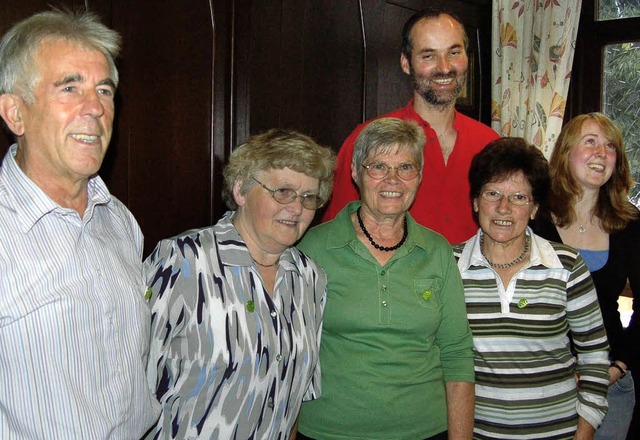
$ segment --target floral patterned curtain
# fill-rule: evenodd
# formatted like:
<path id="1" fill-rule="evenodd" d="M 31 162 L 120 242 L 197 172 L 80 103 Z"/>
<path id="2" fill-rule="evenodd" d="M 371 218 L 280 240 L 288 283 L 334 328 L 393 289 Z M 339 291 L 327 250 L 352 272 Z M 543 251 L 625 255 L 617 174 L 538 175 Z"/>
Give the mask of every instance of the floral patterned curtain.
<path id="1" fill-rule="evenodd" d="M 492 127 L 503 136 L 519 136 L 536 145 L 549 157 L 561 128 L 566 104 L 582 0 L 493 0 L 492 59 Z"/>

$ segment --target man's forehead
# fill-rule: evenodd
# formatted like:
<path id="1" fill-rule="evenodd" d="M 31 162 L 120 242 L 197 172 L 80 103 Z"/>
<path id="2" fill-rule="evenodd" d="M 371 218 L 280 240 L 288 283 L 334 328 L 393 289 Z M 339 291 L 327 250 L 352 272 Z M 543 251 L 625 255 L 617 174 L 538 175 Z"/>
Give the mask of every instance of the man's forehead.
<path id="1" fill-rule="evenodd" d="M 110 78 L 110 67 L 107 57 L 99 50 L 90 46 L 76 41 L 63 38 L 49 38 L 42 39 L 35 53 L 36 68 L 42 73 L 44 69 L 55 72 L 55 76 L 60 76 L 60 78 L 73 76 L 85 78 L 82 71 L 89 66 L 99 66 L 104 68 L 104 79 Z"/>
<path id="2" fill-rule="evenodd" d="M 442 14 L 436 17 L 425 17 L 418 21 L 413 27 L 411 31 L 412 37 L 418 39 L 433 36 L 442 31 L 450 31 L 459 35 L 461 41 L 463 40 L 464 30 L 462 24 L 452 17 L 446 14 Z"/>
<path id="3" fill-rule="evenodd" d="M 106 58 L 106 56 L 98 48 L 80 40 L 72 39 L 64 37 L 48 36 L 39 41 L 37 52 L 41 53 L 53 50 L 76 52 L 95 52 L 100 54 Z"/>

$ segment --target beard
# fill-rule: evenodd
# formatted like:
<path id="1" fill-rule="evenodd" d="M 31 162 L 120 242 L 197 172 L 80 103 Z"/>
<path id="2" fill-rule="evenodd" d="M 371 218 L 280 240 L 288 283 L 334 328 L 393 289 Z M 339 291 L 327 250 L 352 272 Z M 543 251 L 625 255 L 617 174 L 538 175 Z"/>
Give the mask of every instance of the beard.
<path id="1" fill-rule="evenodd" d="M 454 102 L 460 95 L 466 84 L 467 73 L 459 74 L 457 70 L 453 68 L 448 74 L 436 73 L 427 77 L 418 75 L 411 66 L 410 68 L 410 77 L 414 90 L 430 105 L 438 107 L 444 107 Z M 432 86 L 433 80 L 454 79 L 456 83 L 455 87 L 450 90 L 439 90 Z"/>

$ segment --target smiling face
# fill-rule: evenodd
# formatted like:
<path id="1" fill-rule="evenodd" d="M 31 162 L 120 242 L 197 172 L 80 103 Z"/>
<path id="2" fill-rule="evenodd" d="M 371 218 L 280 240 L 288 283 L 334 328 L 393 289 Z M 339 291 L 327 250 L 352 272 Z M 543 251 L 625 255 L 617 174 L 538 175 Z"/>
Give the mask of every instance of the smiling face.
<path id="1" fill-rule="evenodd" d="M 468 59 L 465 48 L 463 28 L 458 22 L 448 15 L 444 14 L 434 18 L 423 19 L 416 23 L 410 33 L 412 46 L 410 60 L 405 54 L 401 54 L 401 67 L 406 74 L 410 75 L 414 88 L 414 92 L 429 104 L 435 106 L 444 106 L 454 103 L 466 84 L 466 78 L 468 67 Z"/>
<path id="2" fill-rule="evenodd" d="M 115 87 L 110 75 L 109 65 L 105 56 L 100 52 L 66 40 L 48 39 L 41 42 L 34 61 L 39 76 L 34 87 L 34 104 L 29 104 L 17 97 L 19 117 L 16 125 L 12 127 L 18 138 L 19 150 L 17 160 L 27 175 L 37 183 L 47 185 L 53 182 L 60 186 L 86 181 L 99 170 L 111 137 L 114 114 L 114 101 Z"/>
<path id="3" fill-rule="evenodd" d="M 473 209 L 478 215 L 478 222 L 485 235 L 485 240 L 488 244 L 497 243 L 507 246 L 524 239 L 525 231 L 530 220 L 534 218 L 539 206 L 534 202 L 521 206 L 514 205 L 508 201 L 507 197 L 503 197 L 497 202 L 488 201 L 480 196 L 473 200 Z M 483 186 L 481 194 L 488 190 L 496 191 L 506 196 L 517 194 L 527 195 L 532 200 L 532 191 L 531 186 L 521 171 L 498 181 L 491 181 Z"/>
<path id="4" fill-rule="evenodd" d="M 363 210 L 367 211 L 375 217 L 381 219 L 386 217 L 393 218 L 403 215 L 409 208 L 413 202 L 421 179 L 421 174 L 412 179 L 405 180 L 398 177 L 396 170 L 390 170 L 386 177 L 377 180 L 369 176 L 364 168 L 357 170 L 352 167 L 352 177 L 359 187 Z M 364 161 L 364 165 L 370 165 L 378 163 L 382 163 L 390 167 L 398 167 L 404 164 L 414 164 L 419 167 L 418 162 L 407 148 L 393 148 L 388 151 L 375 153 Z"/>
<path id="5" fill-rule="evenodd" d="M 307 229 L 315 214 L 315 210 L 306 209 L 302 206 L 300 197 L 288 204 L 282 204 L 276 201 L 267 190 L 257 183 L 251 186 L 245 195 L 241 193 L 242 181 L 237 181 L 234 186 L 234 198 L 238 206 L 238 210 L 234 219 L 234 223 L 249 248 L 250 252 L 254 257 L 266 254 L 278 255 L 298 241 Z M 319 180 L 287 168 L 260 172 L 255 178 L 269 188 L 273 190 L 283 188 L 294 190 L 299 196 L 306 193 L 319 194 Z"/>
<path id="6" fill-rule="evenodd" d="M 595 120 L 587 119 L 582 126 L 578 143 L 572 147 L 569 153 L 569 165 L 571 174 L 584 189 L 598 189 L 608 181 L 615 169 L 617 157 L 616 147 L 610 140 L 606 138 L 600 126 Z"/>

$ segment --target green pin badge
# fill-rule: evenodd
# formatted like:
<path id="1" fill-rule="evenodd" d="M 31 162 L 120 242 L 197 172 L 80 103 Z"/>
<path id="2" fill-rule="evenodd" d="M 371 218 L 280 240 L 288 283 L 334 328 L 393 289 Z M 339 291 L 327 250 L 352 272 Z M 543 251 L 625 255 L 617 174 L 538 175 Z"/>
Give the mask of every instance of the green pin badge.
<path id="1" fill-rule="evenodd" d="M 425 301 L 427 301 L 431 298 L 432 294 L 432 291 L 428 289 L 427 289 L 423 292 L 422 296 Z"/>
<path id="2" fill-rule="evenodd" d="M 246 304 L 246 308 L 248 312 L 253 313 L 255 309 L 255 305 L 253 300 L 249 300 Z"/>
<path id="3" fill-rule="evenodd" d="M 526 307 L 528 304 L 528 300 L 525 298 L 522 299 L 518 301 L 517 307 L 521 309 Z"/>
<path id="4" fill-rule="evenodd" d="M 145 300 L 149 301 L 152 295 L 152 290 L 149 286 L 146 291 L 144 296 Z"/>

